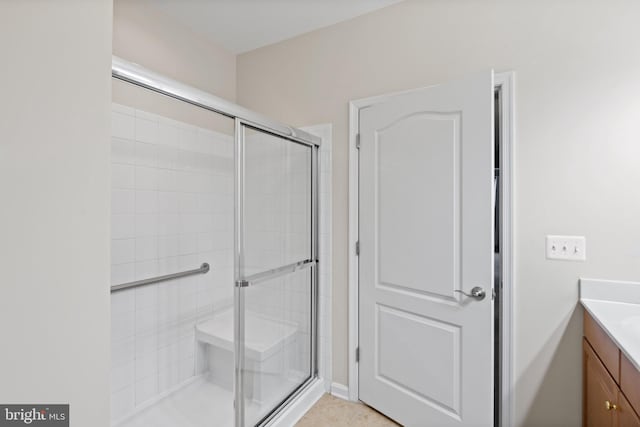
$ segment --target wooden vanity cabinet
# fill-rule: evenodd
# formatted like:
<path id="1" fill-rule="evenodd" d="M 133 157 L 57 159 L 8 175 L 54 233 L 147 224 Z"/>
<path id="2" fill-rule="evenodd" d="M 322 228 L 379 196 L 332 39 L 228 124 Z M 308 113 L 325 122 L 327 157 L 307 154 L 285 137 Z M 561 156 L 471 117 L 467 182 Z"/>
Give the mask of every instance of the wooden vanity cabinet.
<path id="1" fill-rule="evenodd" d="M 640 409 L 640 385 L 637 381 L 640 375 L 633 365 L 629 362 L 601 328 L 597 324 L 585 310 L 585 336 L 583 340 L 583 427 L 640 427 L 640 417 L 636 414 Z"/>

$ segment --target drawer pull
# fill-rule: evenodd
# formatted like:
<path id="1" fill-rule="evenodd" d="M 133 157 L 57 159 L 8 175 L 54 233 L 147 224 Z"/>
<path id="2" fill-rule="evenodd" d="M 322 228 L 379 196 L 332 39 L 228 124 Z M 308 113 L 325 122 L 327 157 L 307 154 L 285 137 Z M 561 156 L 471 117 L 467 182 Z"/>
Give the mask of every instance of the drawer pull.
<path id="1" fill-rule="evenodd" d="M 617 405 L 610 402 L 611 401 L 607 401 L 609 400 L 605 401 L 605 407 L 607 411 L 616 410 L 617 410 Z"/>

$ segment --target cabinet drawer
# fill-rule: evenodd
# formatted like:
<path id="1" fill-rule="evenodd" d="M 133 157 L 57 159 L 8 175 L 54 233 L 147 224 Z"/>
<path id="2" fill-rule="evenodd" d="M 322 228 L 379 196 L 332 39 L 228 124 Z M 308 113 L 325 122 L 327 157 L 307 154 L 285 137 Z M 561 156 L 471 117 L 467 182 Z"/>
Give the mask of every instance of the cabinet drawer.
<path id="1" fill-rule="evenodd" d="M 620 351 L 616 345 L 602 329 L 586 310 L 584 312 L 584 335 L 595 351 L 595 352 L 618 385 L 620 382 Z"/>
<path id="2" fill-rule="evenodd" d="M 620 377 L 620 383 L 621 389 L 636 412 L 640 412 L 640 373 L 624 354 L 621 354 Z"/>

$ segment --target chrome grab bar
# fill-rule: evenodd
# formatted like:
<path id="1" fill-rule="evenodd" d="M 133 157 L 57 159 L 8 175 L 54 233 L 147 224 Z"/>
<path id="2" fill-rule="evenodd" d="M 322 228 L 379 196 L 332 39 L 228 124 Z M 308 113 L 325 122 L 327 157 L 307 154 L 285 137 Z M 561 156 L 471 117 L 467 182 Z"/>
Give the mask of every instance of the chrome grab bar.
<path id="1" fill-rule="evenodd" d="M 210 265 L 205 262 L 199 268 L 176 273 L 159 276 L 135 281 L 112 286 L 111 287 L 111 293 L 127 289 L 130 289 L 155 283 L 162 282 L 179 278 L 199 274 L 206 274 L 210 269 Z"/>

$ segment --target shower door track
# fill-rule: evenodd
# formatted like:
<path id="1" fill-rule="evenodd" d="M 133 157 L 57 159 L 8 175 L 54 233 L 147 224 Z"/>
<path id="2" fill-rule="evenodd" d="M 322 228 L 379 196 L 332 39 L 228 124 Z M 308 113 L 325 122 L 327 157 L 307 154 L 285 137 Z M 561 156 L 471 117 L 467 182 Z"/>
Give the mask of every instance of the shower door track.
<path id="1" fill-rule="evenodd" d="M 229 117 L 241 119 L 245 123 L 267 130 L 272 133 L 299 143 L 312 146 L 321 146 L 321 138 L 307 132 L 278 122 L 245 108 L 218 97 L 179 82 L 147 69 L 139 65 L 120 58 L 114 55 L 112 59 L 112 77 L 162 94 Z"/>

